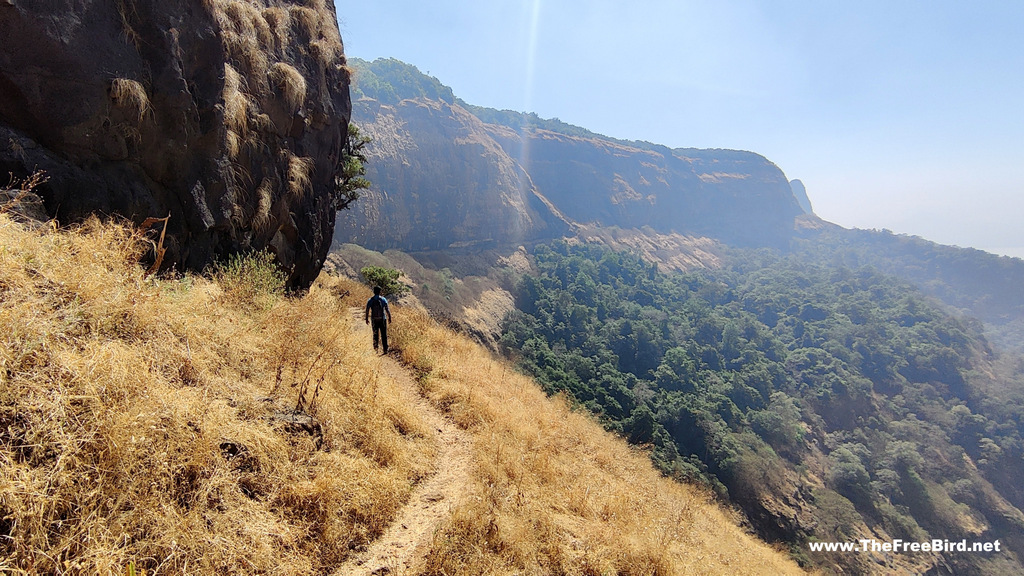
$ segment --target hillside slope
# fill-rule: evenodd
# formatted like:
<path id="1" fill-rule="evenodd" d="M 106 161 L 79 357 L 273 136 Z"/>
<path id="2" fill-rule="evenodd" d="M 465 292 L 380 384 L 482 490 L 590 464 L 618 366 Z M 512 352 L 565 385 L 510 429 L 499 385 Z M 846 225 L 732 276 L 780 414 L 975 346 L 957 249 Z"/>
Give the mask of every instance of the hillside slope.
<path id="1" fill-rule="evenodd" d="M 916 236 L 898 235 L 886 230 L 850 230 L 825 223 L 814 216 L 798 218 L 798 238 L 793 245 L 794 251 L 810 259 L 840 263 L 848 267 L 870 266 L 914 284 L 923 291 L 964 314 L 982 321 L 985 325 L 987 337 L 1001 348 L 1012 351 L 1024 350 L 1024 292 L 1020 288 L 1024 283 L 1024 262 L 1019 258 L 1000 256 L 975 249 L 941 245 Z"/>
<path id="2" fill-rule="evenodd" d="M 367 297 L 361 286 L 323 276 L 302 298 L 280 296 L 282 282 L 260 258 L 236 260 L 208 277 L 150 278 L 135 264 L 142 240 L 128 228 L 91 221 L 75 230 L 30 229 L 0 214 L 0 531 L 0 570 L 13 573 L 122 573 L 130 566 L 149 574 L 224 573 L 313 574 L 339 570 L 381 536 L 409 504 L 412 493 L 446 467 L 444 443 L 428 418 L 386 368 L 391 359 L 374 356 L 350 311 Z M 701 491 L 659 477 L 645 455 L 604 432 L 589 416 L 573 411 L 463 337 L 450 333 L 411 308 L 396 309 L 394 343 L 429 403 L 468 436 L 472 463 L 462 494 L 429 543 L 415 574 L 563 574 L 798 573 L 795 564 L 745 533 Z"/>

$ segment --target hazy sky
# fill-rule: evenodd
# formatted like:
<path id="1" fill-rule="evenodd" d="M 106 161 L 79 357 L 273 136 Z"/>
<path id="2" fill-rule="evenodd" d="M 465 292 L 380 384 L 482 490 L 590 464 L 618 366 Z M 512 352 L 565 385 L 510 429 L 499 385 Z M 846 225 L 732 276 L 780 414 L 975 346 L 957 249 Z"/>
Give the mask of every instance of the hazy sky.
<path id="1" fill-rule="evenodd" d="M 634 0 L 432 0 L 335 0 L 347 55 L 367 59 L 396 57 L 439 79 L 467 102 L 494 108 L 536 112 L 613 137 L 654 142 L 672 147 L 727 148 L 756 151 L 777 164 L 789 178 L 803 180 L 817 215 L 846 227 L 885 228 L 942 242 L 1024 257 L 1024 16 L 1024 1 L 830 1 Z"/>

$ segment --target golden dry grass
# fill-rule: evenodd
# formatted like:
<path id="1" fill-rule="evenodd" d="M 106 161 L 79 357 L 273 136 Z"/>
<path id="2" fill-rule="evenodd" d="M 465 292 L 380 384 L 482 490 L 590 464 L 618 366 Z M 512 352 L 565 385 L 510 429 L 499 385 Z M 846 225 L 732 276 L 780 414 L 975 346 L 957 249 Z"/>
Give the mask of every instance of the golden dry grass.
<path id="1" fill-rule="evenodd" d="M 243 0 L 216 0 L 213 13 L 218 22 L 223 43 L 230 59 L 239 65 L 254 90 L 263 90 L 265 82 L 265 75 L 268 68 L 268 49 L 273 47 L 273 33 L 261 10 L 251 2 Z"/>
<path id="2" fill-rule="evenodd" d="M 433 431 L 384 375 L 365 338 L 355 338 L 349 306 L 360 306 L 370 294 L 361 285 L 324 276 L 304 297 L 261 296 L 195 275 L 173 280 L 150 279 L 136 263 L 142 243 L 124 226 L 91 221 L 74 230 L 29 229 L 0 215 L 0 572 L 123 574 L 129 565 L 151 574 L 326 574 L 384 531 L 406 501 L 413 486 L 439 465 Z M 752 574 L 800 572 L 785 556 L 748 536 L 702 492 L 658 476 L 643 453 L 604 432 L 591 418 L 554 399 L 463 336 L 452 334 L 415 310 L 396 307 L 392 338 L 429 400 L 472 436 L 474 468 L 467 493 L 437 533 L 423 574 Z M 312 417 L 306 431 L 299 426 L 300 417 Z"/>
<path id="3" fill-rule="evenodd" d="M 287 184 L 289 193 L 295 198 L 302 198 L 311 186 L 311 174 L 314 168 L 313 159 L 298 157 L 289 153 L 287 160 Z"/>
<path id="4" fill-rule="evenodd" d="M 257 204 L 253 220 L 253 227 L 256 231 L 261 232 L 265 230 L 270 218 L 270 213 L 275 187 L 275 181 L 268 177 L 264 177 L 257 189 Z"/>
<path id="5" fill-rule="evenodd" d="M 250 100 L 246 92 L 245 80 L 231 64 L 225 64 L 225 79 L 223 92 L 225 124 L 229 130 L 243 139 L 248 132 L 248 120 L 250 104 Z"/>
<path id="6" fill-rule="evenodd" d="M 272 33 L 274 41 L 273 48 L 279 51 L 283 50 L 290 42 L 290 17 L 287 9 L 276 6 L 267 7 L 263 12 L 263 16 Z"/>
<path id="7" fill-rule="evenodd" d="M 115 105 L 126 109 L 134 116 L 137 124 L 141 124 L 150 108 L 150 101 L 147 93 L 142 84 L 134 80 L 123 78 L 116 78 L 111 81 L 110 92 L 110 96 Z"/>
<path id="8" fill-rule="evenodd" d="M 175 281 L 150 280 L 136 263 L 139 243 L 127 228 L 93 221 L 71 231 L 30 230 L 0 214 L 0 573 L 122 573 L 131 564 L 150 574 L 239 573 L 307 574 L 327 572 L 356 549 L 381 533 L 407 497 L 412 485 L 430 471 L 435 445 L 415 412 L 391 400 L 390 385 L 377 376 L 376 361 L 337 320 L 348 306 L 320 287 L 300 299 L 277 299 L 268 306 L 254 306 L 205 278 L 189 276 Z M 297 406 L 310 420 L 311 435 L 289 419 Z"/>
<path id="9" fill-rule="evenodd" d="M 320 37 L 322 5 L 318 11 L 316 6 L 309 7 L 303 6 L 289 6 L 289 11 L 290 19 L 293 24 L 293 32 L 298 32 L 300 36 L 308 40 L 314 40 Z"/>
<path id="10" fill-rule="evenodd" d="M 273 86 L 278 89 L 289 111 L 295 111 L 301 107 L 306 97 L 306 80 L 294 67 L 286 63 L 278 62 L 271 67 L 269 73 L 270 80 Z"/>

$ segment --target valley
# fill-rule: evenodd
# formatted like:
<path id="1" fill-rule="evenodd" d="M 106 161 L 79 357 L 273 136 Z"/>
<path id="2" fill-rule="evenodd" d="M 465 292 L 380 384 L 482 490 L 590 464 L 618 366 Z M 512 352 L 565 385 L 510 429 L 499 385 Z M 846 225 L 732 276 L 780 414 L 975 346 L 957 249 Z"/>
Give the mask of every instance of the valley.
<path id="1" fill-rule="evenodd" d="M 787 547 L 804 565 L 865 575 L 879 570 L 878 558 L 809 552 L 808 541 L 941 537 L 998 539 L 1014 552 L 999 556 L 912 555 L 890 558 L 885 570 L 994 574 L 1018 572 L 1024 505 L 1011 478 L 1019 475 L 1024 378 L 1018 337 L 1024 301 L 1014 288 L 1024 273 L 1022 261 L 880 231 L 844 229 L 814 216 L 802 183 L 790 184 L 778 167 L 752 153 L 719 150 L 671 150 L 653 144 L 615 141 L 553 120 L 471 106 L 433 78 L 397 61 L 358 62 L 354 118 L 391 153 L 402 143 L 402 155 L 370 157 L 368 204 L 340 216 L 331 266 L 354 277 L 363 265 L 397 268 L 413 290 L 412 301 L 516 363 L 547 390 L 595 413 L 607 429 L 648 448 L 663 474 L 702 485 L 742 511 L 761 537 Z M 430 134 L 451 133 L 453 118 L 469 137 L 432 141 Z M 492 215 L 483 234 L 465 224 L 481 213 Z M 508 174 L 489 185 L 481 173 Z M 487 171 L 480 162 L 506 167 Z M 462 194 L 457 203 L 443 194 Z M 400 231 L 415 230 L 415 241 Z"/>

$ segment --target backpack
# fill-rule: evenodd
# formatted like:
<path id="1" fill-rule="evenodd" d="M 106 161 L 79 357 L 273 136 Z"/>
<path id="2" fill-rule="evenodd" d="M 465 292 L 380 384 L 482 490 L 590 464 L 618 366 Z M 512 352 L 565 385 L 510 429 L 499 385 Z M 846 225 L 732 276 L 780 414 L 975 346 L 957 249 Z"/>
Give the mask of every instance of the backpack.
<path id="1" fill-rule="evenodd" d="M 374 295 L 369 301 L 368 304 L 371 318 L 377 320 L 381 320 L 385 318 L 385 313 L 386 301 L 383 297 Z"/>

